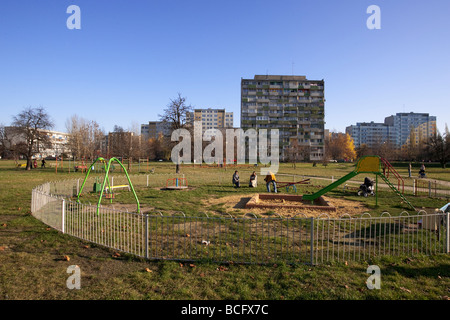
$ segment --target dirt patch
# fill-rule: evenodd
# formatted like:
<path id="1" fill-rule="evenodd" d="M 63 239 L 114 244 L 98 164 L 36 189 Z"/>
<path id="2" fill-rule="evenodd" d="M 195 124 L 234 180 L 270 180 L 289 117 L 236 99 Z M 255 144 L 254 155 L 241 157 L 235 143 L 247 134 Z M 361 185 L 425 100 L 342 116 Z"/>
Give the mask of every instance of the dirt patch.
<path id="1" fill-rule="evenodd" d="M 336 212 L 333 212 L 322 210 L 284 208 L 281 206 L 278 208 L 246 208 L 246 204 L 250 200 L 252 195 L 235 195 L 218 198 L 211 198 L 204 201 L 206 207 L 213 213 L 223 214 L 224 213 L 228 213 L 234 216 L 243 215 L 247 213 L 253 213 L 265 217 L 277 214 L 283 217 L 292 217 L 296 215 L 301 216 L 304 214 L 309 217 L 316 217 L 322 214 L 326 214 L 331 217 L 342 216 L 343 214 L 356 215 L 360 215 L 368 210 L 364 204 L 358 202 L 327 197 L 323 197 L 330 205 L 336 208 Z M 218 206 L 222 212 L 217 211 Z"/>

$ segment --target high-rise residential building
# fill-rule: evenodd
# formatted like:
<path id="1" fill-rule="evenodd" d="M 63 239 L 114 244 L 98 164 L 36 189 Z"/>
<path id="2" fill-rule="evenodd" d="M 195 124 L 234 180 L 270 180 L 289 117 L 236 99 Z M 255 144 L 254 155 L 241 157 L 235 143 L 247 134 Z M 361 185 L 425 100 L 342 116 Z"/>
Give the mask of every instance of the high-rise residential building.
<path id="1" fill-rule="evenodd" d="M 436 116 L 431 116 L 427 113 L 411 113 L 399 113 L 385 118 L 384 123 L 359 123 L 347 127 L 346 132 L 353 138 L 355 147 L 358 148 L 364 144 L 369 147 L 373 147 L 382 143 L 389 142 L 399 149 L 408 147 L 412 144 L 417 145 L 424 142 L 436 134 Z"/>
<path id="2" fill-rule="evenodd" d="M 385 142 L 389 142 L 395 145 L 396 137 L 396 133 L 393 127 L 388 125 L 384 123 L 366 122 L 362 122 L 355 125 L 348 126 L 346 129 L 346 133 L 350 135 L 354 141 L 355 148 L 359 148 L 361 145 L 365 145 L 371 148 L 379 145 Z"/>
<path id="3" fill-rule="evenodd" d="M 403 148 L 410 146 L 411 144 L 418 145 L 426 141 L 431 137 L 436 135 L 436 116 L 431 116 L 427 113 L 415 113 L 411 112 L 409 113 L 398 113 L 395 115 L 385 118 L 385 124 L 394 127 L 396 132 L 396 139 L 395 143 L 398 147 Z"/>
<path id="4" fill-rule="evenodd" d="M 170 125 L 161 121 L 150 121 L 146 124 L 142 124 L 141 127 L 141 136 L 146 140 L 147 140 L 151 138 L 157 139 L 160 134 L 160 132 L 164 136 L 170 136 Z"/>
<path id="5" fill-rule="evenodd" d="M 294 142 L 300 147 L 307 147 L 309 151 L 309 159 L 315 161 L 323 159 L 324 151 L 324 80 L 309 80 L 304 76 L 268 75 L 255 75 L 253 79 L 241 79 L 241 128 L 245 130 L 250 128 L 259 129 L 279 129 L 280 141 L 280 152 L 281 160 L 287 160 L 289 147 Z"/>
<path id="6" fill-rule="evenodd" d="M 208 129 L 216 129 L 233 128 L 233 112 L 228 112 L 224 109 L 216 109 L 209 108 L 205 109 L 196 109 L 192 112 L 188 113 L 187 118 L 187 123 L 193 123 L 194 121 L 198 121 L 202 123 L 202 132 Z"/>

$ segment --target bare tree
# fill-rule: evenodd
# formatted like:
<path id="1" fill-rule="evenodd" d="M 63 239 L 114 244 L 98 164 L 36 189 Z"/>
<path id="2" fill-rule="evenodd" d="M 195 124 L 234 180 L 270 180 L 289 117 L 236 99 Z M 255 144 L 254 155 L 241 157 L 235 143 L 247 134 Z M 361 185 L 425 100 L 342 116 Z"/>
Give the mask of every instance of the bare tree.
<path id="1" fill-rule="evenodd" d="M 74 114 L 71 118 L 66 121 L 66 128 L 69 135 L 68 143 L 67 147 L 70 149 L 73 156 L 79 159 L 92 159 L 101 153 L 101 145 L 105 135 L 103 130 L 101 130 L 99 124 L 95 121 L 91 121 L 81 118 Z"/>
<path id="2" fill-rule="evenodd" d="M 187 117 L 188 113 L 192 111 L 192 106 L 186 104 L 186 98 L 182 97 L 180 93 L 178 93 L 178 97 L 171 100 L 170 104 L 167 106 L 162 115 L 159 115 L 161 121 L 169 125 L 172 131 L 175 130 L 187 127 Z M 179 163 L 176 163 L 176 173 L 179 173 Z M 171 147 L 173 147 L 173 143 L 171 141 Z"/>
<path id="3" fill-rule="evenodd" d="M 49 137 L 45 131 L 53 128 L 54 124 L 50 117 L 43 107 L 31 108 L 33 107 L 28 107 L 13 118 L 12 127 L 13 125 L 13 135 L 22 141 L 19 151 L 27 160 L 26 169 L 30 170 L 32 166 L 32 159 L 33 155 L 39 152 L 40 148 L 48 147 L 51 143 Z"/>
<path id="4" fill-rule="evenodd" d="M 297 138 L 291 138 L 289 146 L 287 150 L 287 157 L 288 161 L 293 163 L 293 167 L 296 168 L 296 163 L 300 161 L 309 161 L 310 159 L 310 146 L 305 144 L 301 144 L 299 143 Z"/>
<path id="5" fill-rule="evenodd" d="M 2 124 L 0 124 L 0 155 L 4 158 L 10 146 L 10 143 L 8 143 L 8 138 L 6 130 L 4 125 Z"/>
<path id="6" fill-rule="evenodd" d="M 115 125 L 113 131 L 108 134 L 108 154 L 112 156 L 128 159 L 128 170 L 131 170 L 131 166 L 133 158 L 139 158 L 143 154 L 141 146 L 141 136 L 137 134 L 138 130 L 136 127 L 128 130 L 123 129 L 121 126 Z"/>

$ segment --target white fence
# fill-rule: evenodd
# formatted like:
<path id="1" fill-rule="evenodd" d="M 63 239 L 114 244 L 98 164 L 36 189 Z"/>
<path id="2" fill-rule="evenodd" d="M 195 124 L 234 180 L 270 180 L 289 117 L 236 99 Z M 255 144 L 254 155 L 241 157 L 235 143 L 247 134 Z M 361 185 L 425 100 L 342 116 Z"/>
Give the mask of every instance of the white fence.
<path id="1" fill-rule="evenodd" d="M 188 261 L 209 260 L 217 262 L 254 263 L 277 263 L 275 262 L 318 264 L 333 261 L 365 261 L 376 256 L 407 256 L 440 254 L 449 252 L 449 213 L 439 212 L 428 214 L 423 211 L 411 215 L 405 212 L 398 216 L 392 216 L 387 212 L 375 218 L 366 213 L 360 217 L 345 215 L 339 218 L 331 218 L 324 214 L 317 217 L 309 217 L 301 213 L 292 218 L 262 218 L 252 215 L 237 218 L 230 215 L 209 217 L 205 213 L 195 217 L 186 215 L 181 212 L 171 215 L 164 215 L 160 212 L 145 214 L 119 211 L 102 206 L 97 214 L 97 206 L 77 202 L 70 199 L 80 187 L 79 179 L 45 183 L 32 190 L 32 214 L 46 224 L 66 234 L 110 248 L 148 259 L 154 259 Z M 153 185 L 146 176 L 132 177 L 134 185 L 145 187 Z M 160 186 L 167 179 L 167 175 L 155 176 L 151 179 Z"/>

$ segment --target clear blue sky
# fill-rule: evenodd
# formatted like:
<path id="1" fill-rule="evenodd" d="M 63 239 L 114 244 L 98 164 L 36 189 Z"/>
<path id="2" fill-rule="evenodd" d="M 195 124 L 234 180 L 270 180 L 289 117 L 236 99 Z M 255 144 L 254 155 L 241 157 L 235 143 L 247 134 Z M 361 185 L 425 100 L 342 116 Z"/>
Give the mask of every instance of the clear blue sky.
<path id="1" fill-rule="evenodd" d="M 157 119 L 171 99 L 181 93 L 192 106 L 200 108 L 215 107 L 225 108 L 235 113 L 235 127 L 240 125 L 240 78 L 253 78 L 254 74 L 303 75 L 312 80 L 325 79 L 326 113 L 326 129 L 344 131 L 346 126 L 360 122 L 383 122 L 385 117 L 400 112 L 426 112 L 438 117 L 438 128 L 441 132 L 450 119 L 450 0 L 413 1 L 409 0 L 338 0 L 223 1 L 211 0 L 0 0 L 0 124 L 9 125 L 13 116 L 27 106 L 44 106 L 56 122 L 55 130 L 66 131 L 65 121 L 75 114 L 90 120 L 95 120 L 108 132 L 117 124 L 125 128 Z M 73 3 L 81 8 L 81 30 L 68 30 L 66 8 Z M 373 4 L 381 7 L 381 30 L 369 30 L 366 25 L 368 6 Z"/>

